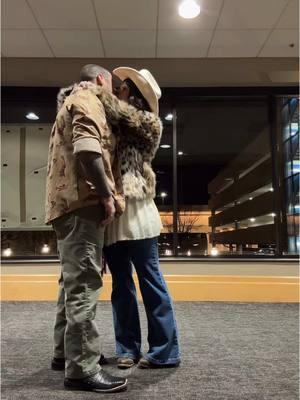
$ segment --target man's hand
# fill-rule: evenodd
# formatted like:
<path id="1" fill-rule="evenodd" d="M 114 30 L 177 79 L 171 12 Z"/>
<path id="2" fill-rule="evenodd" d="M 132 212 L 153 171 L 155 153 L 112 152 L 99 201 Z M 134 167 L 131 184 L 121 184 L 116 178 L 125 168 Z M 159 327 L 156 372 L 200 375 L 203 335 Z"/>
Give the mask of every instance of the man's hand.
<path id="1" fill-rule="evenodd" d="M 105 218 L 101 223 L 102 226 L 105 226 L 109 224 L 113 221 L 116 211 L 114 203 L 114 200 L 112 196 L 105 198 L 102 201 L 103 206 L 104 204 L 105 212 Z"/>

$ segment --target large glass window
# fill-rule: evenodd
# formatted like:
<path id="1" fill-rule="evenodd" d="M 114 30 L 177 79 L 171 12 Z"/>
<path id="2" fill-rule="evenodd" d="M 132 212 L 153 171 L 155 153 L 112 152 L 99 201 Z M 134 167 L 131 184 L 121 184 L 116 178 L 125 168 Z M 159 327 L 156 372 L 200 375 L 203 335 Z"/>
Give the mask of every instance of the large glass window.
<path id="1" fill-rule="evenodd" d="M 159 241 L 160 257 L 179 257 L 192 258 L 216 256 L 279 256 L 296 254 L 299 250 L 299 110 L 299 97 L 277 96 L 277 114 L 271 112 L 269 88 L 254 91 L 225 89 L 206 89 L 204 94 L 201 89 L 165 89 L 160 108 L 160 114 L 164 129 L 161 143 L 153 164 L 157 179 L 155 202 L 160 212 L 163 228 Z M 48 257 L 57 255 L 55 236 L 51 228 L 44 225 L 45 174 L 50 130 L 55 117 L 56 88 L 5 88 L 3 92 L 2 115 L 2 214 L 2 255 L 7 258 L 18 257 Z M 281 250 L 278 244 L 278 224 L 282 224 L 281 233 L 284 237 L 284 245 Z M 29 122 L 25 116 L 31 110 L 39 116 L 39 120 Z M 283 190 L 274 185 L 274 177 L 281 175 L 283 183 Z M 275 124 L 280 133 L 276 136 L 271 128 Z M 283 160 L 280 164 L 273 161 L 278 157 Z"/>
<path id="2" fill-rule="evenodd" d="M 284 249 L 288 254 L 294 254 L 298 253 L 300 249 L 299 234 L 299 215 L 300 211 L 299 190 L 299 175 L 300 171 L 299 150 L 299 98 L 283 98 L 281 104 L 282 104 L 281 115 L 281 136 L 283 143 L 283 164 L 284 168 L 283 175 L 283 195 L 285 208 L 283 211 L 283 219 L 284 223 L 283 230 L 283 234 L 286 239 Z"/>
<path id="3" fill-rule="evenodd" d="M 179 234 L 179 254 L 188 256 L 217 254 L 224 255 L 257 255 L 274 253 L 275 237 L 273 202 L 269 122 L 268 121 L 268 107 L 266 99 L 256 99 L 229 97 L 198 98 L 198 100 L 187 99 L 177 106 L 178 124 L 178 193 L 179 215 L 189 212 L 190 216 L 183 230 Z M 199 210 L 192 218 L 193 207 Z"/>

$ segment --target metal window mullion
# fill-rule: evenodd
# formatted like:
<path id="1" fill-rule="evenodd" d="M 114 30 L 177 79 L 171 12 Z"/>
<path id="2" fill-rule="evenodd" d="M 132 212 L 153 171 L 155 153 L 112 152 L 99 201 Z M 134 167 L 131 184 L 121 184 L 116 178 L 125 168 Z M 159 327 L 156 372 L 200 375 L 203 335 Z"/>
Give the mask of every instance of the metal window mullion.
<path id="1" fill-rule="evenodd" d="M 177 112 L 175 106 L 172 111 L 173 117 L 173 147 L 172 145 L 173 151 L 173 253 L 176 258 L 178 255 L 178 195 L 177 190 L 178 186 L 177 181 L 178 176 L 177 172 Z"/>

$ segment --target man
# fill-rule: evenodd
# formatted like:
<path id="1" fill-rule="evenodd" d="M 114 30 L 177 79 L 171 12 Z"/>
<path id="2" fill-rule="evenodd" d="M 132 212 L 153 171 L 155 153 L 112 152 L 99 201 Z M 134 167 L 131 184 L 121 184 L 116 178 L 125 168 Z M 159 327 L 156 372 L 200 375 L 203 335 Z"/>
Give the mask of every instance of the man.
<path id="1" fill-rule="evenodd" d="M 53 369 L 65 368 L 65 377 L 64 384 L 67 389 L 87 390 L 101 392 L 115 392 L 126 388 L 127 380 L 112 376 L 102 370 L 99 364 L 100 356 L 99 334 L 95 323 L 96 307 L 102 282 L 101 277 L 101 262 L 104 227 L 113 220 L 116 212 L 120 214 L 124 209 L 121 181 L 115 166 L 117 161 L 114 156 L 116 141 L 107 124 L 103 105 L 97 96 L 103 89 L 112 91 L 111 75 L 108 71 L 98 65 L 86 65 L 81 71 L 79 84 L 60 92 L 58 99 L 58 112 L 51 134 L 49 148 L 46 195 L 46 224 L 52 224 L 57 236 L 58 246 L 62 269 L 55 327 Z"/>

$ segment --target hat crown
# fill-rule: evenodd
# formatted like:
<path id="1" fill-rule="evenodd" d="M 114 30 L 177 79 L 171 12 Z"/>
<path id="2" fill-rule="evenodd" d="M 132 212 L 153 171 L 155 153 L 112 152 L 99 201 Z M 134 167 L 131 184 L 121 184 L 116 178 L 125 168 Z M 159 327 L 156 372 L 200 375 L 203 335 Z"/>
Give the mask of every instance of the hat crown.
<path id="1" fill-rule="evenodd" d="M 141 69 L 139 72 L 142 77 L 148 82 L 154 91 L 158 99 L 160 99 L 162 94 L 161 91 L 161 90 L 157 82 L 149 70 L 145 69 Z"/>
<path id="2" fill-rule="evenodd" d="M 161 97 L 161 91 L 158 84 L 153 76 L 150 71 L 146 69 L 142 69 L 139 71 L 130 67 L 119 67 L 114 69 L 113 73 L 117 76 L 123 81 L 130 78 L 140 91 L 143 96 L 148 103 L 149 107 L 150 107 L 151 111 L 158 115 L 159 111 L 159 106 L 158 101 Z"/>

